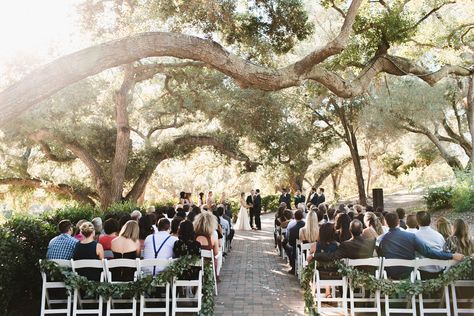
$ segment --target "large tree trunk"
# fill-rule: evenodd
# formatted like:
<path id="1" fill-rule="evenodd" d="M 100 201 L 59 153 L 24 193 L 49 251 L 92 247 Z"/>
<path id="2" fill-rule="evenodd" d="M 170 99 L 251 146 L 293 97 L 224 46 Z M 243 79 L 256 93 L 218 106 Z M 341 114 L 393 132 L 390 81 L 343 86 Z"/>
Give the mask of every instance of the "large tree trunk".
<path id="1" fill-rule="evenodd" d="M 470 135 L 471 141 L 471 151 L 470 162 L 471 172 L 474 178 L 474 75 L 473 75 L 469 77 L 468 86 L 468 91 L 466 99 L 466 104 L 465 102 L 467 116 Z"/>
<path id="2" fill-rule="evenodd" d="M 464 169 L 462 164 L 460 160 L 454 156 L 450 154 L 449 153 L 440 140 L 434 134 L 427 130 L 423 130 L 423 134 L 427 136 L 437 148 L 439 151 L 441 156 L 448 164 L 451 168 L 455 171 L 463 170 Z"/>
<path id="3" fill-rule="evenodd" d="M 123 187 L 131 143 L 130 135 L 130 131 L 127 106 L 130 103 L 134 82 L 128 69 L 126 70 L 124 76 L 123 82 L 120 89 L 116 92 L 115 107 L 116 133 L 117 131 L 116 139 L 115 152 L 112 164 L 111 173 L 111 179 L 110 198 L 112 202 L 116 202 L 121 201 L 123 194 Z"/>
<path id="4" fill-rule="evenodd" d="M 361 164 L 361 158 L 360 158 L 358 150 L 357 143 L 352 143 L 349 147 L 352 159 L 355 172 L 356 179 L 357 185 L 358 190 L 359 202 L 361 205 L 366 206 L 367 204 L 367 200 L 365 190 L 364 180 L 363 176 L 363 172 Z"/>

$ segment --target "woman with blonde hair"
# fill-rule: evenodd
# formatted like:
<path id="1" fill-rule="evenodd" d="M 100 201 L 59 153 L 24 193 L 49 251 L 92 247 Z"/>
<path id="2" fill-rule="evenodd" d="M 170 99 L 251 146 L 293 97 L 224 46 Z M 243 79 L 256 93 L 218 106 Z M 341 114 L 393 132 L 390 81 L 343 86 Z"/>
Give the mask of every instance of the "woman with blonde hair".
<path id="1" fill-rule="evenodd" d="M 384 233 L 384 231 L 382 225 L 382 224 L 377 216 L 372 212 L 366 212 L 364 216 L 364 223 L 366 227 L 363 231 L 362 236 L 363 238 L 370 239 L 378 239 L 376 238 Z"/>
<path id="2" fill-rule="evenodd" d="M 319 237 L 319 224 L 318 217 L 315 211 L 310 211 L 307 216 L 306 218 L 306 222 L 305 226 L 300 229 L 299 234 L 299 240 L 303 243 L 312 243 L 317 241 Z"/>
<path id="3" fill-rule="evenodd" d="M 218 223 L 216 217 L 210 212 L 205 211 L 195 217 L 193 224 L 196 237 L 196 241 L 198 241 L 201 245 L 201 249 L 206 250 L 213 250 L 214 254 L 214 263 L 217 268 L 217 260 L 215 259 L 219 253 L 219 246 L 217 230 Z"/>
<path id="4" fill-rule="evenodd" d="M 111 251 L 112 249 L 114 256 L 115 259 L 119 258 L 134 259 L 140 256 L 141 252 L 141 247 L 139 239 L 139 224 L 134 220 L 128 220 L 122 228 L 117 238 L 112 241 Z"/>
<path id="5" fill-rule="evenodd" d="M 80 232 L 84 238 L 79 242 L 76 245 L 73 256 L 73 260 L 94 259 L 100 260 L 104 259 L 104 251 L 102 245 L 95 241 L 95 229 L 94 225 L 90 222 L 86 221 L 80 225 Z M 100 281 L 100 269 L 91 268 L 84 268 L 78 270 L 78 274 L 86 277 L 90 280 Z"/>
<path id="6" fill-rule="evenodd" d="M 466 256 L 471 256 L 474 252 L 474 241 L 470 235 L 470 231 L 469 227 L 467 223 L 461 219 L 457 219 L 454 221 L 453 228 L 454 232 L 447 240 L 444 247 L 446 252 L 447 251 L 454 253 L 460 253 Z"/>
<path id="7" fill-rule="evenodd" d="M 437 231 L 443 236 L 446 241 L 452 234 L 452 228 L 451 224 L 447 218 L 445 217 L 440 217 L 436 222 Z"/>

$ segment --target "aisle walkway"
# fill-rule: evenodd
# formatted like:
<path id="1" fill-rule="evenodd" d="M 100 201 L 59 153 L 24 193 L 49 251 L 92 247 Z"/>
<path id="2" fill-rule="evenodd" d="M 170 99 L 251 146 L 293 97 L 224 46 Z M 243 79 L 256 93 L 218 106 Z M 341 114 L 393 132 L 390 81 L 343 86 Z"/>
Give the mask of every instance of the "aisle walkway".
<path id="1" fill-rule="evenodd" d="M 233 243 L 233 248 L 227 258 L 221 273 L 222 282 L 218 285 L 219 293 L 215 301 L 215 315 L 261 316 L 266 315 L 304 315 L 304 306 L 302 292 L 296 277 L 286 272 L 289 268 L 280 257 L 276 255 L 274 248 L 273 233 L 273 222 L 274 214 L 262 215 L 262 231 L 236 232 Z"/>

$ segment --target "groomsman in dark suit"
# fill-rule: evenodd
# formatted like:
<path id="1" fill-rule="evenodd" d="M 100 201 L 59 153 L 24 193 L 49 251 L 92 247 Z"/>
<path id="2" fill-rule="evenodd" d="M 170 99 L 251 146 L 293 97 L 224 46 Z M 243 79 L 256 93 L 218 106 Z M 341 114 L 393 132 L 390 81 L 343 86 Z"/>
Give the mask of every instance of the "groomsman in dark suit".
<path id="1" fill-rule="evenodd" d="M 307 204 L 310 203 L 313 205 L 319 206 L 318 205 L 318 195 L 315 187 L 312 187 L 310 192 L 308 196 Z"/>
<path id="2" fill-rule="evenodd" d="M 257 230 L 261 230 L 261 221 L 260 217 L 261 213 L 261 200 L 260 191 L 258 188 L 254 197 L 254 202 L 253 207 L 255 218 L 255 222 L 257 229 Z"/>
<path id="3" fill-rule="evenodd" d="M 297 190 L 294 199 L 295 206 L 298 207 L 298 204 L 301 203 L 305 203 L 305 196 L 301 194 L 301 191 L 299 190 Z"/>
<path id="4" fill-rule="evenodd" d="M 250 227 L 252 228 L 254 227 L 253 223 L 255 214 L 254 213 L 254 209 L 253 204 L 254 206 L 254 201 L 255 191 L 252 189 L 250 193 L 250 195 L 248 195 L 246 199 L 246 203 L 251 206 L 249 209 Z"/>
<path id="5" fill-rule="evenodd" d="M 319 188 L 319 193 L 317 201 L 317 204 L 315 205 L 318 205 L 325 202 L 324 188 Z"/>
<path id="6" fill-rule="evenodd" d="M 282 194 L 281 194 L 279 199 L 279 203 L 285 202 L 286 205 L 288 209 L 291 209 L 291 196 L 288 189 L 284 188 L 282 190 Z"/>

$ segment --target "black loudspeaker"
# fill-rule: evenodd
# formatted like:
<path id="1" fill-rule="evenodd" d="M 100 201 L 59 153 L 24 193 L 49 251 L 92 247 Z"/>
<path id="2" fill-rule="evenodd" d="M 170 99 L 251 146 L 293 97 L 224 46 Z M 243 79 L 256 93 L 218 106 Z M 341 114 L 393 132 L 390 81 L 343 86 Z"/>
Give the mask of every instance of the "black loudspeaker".
<path id="1" fill-rule="evenodd" d="M 383 189 L 381 188 L 375 188 L 372 190 L 373 200 L 373 205 L 375 211 L 378 207 L 379 207 L 383 209 L 384 207 Z"/>

